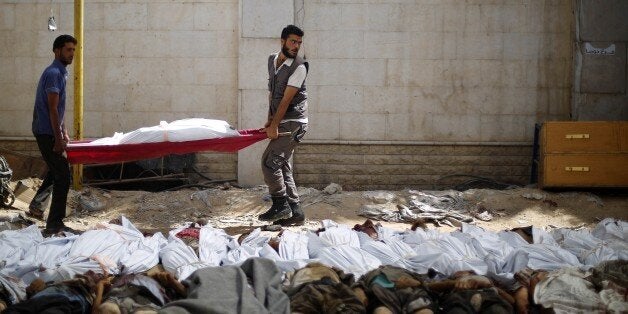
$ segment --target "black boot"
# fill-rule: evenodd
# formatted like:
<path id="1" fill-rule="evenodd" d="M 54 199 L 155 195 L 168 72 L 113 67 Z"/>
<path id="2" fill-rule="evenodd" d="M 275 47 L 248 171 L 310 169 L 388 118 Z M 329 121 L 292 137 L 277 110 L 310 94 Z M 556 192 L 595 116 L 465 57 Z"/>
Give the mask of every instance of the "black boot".
<path id="1" fill-rule="evenodd" d="M 304 224 L 305 218 L 304 212 L 300 209 L 299 203 L 289 203 L 292 212 L 292 216 L 288 218 L 280 219 L 276 221 L 272 223 L 276 225 L 287 226 L 300 226 Z"/>
<path id="2" fill-rule="evenodd" d="M 286 197 L 271 197 L 273 203 L 270 209 L 264 213 L 259 216 L 258 219 L 264 221 L 274 221 L 276 220 L 290 217 L 291 213 L 291 210 Z"/>

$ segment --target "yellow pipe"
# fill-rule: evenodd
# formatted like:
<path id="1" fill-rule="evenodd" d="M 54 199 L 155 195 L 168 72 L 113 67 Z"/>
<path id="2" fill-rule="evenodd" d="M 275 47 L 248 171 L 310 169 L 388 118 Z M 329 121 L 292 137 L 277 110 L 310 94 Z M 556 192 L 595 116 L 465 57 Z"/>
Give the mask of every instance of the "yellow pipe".
<path id="1" fill-rule="evenodd" d="M 74 56 L 74 139 L 79 140 L 83 139 L 83 24 L 84 2 L 83 0 L 74 0 L 74 35 L 77 40 L 77 43 Z M 83 166 L 79 164 L 73 165 L 73 186 L 75 190 L 80 190 L 82 187 Z"/>

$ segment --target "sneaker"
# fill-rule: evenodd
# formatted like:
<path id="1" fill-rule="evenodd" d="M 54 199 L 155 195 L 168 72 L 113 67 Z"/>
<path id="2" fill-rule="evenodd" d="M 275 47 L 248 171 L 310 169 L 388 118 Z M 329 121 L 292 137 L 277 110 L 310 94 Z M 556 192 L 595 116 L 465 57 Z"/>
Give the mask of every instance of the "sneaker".
<path id="1" fill-rule="evenodd" d="M 42 231 L 42 235 L 45 237 L 49 237 L 54 235 L 58 235 L 62 233 L 62 232 L 66 232 L 74 234 L 79 234 L 82 232 L 71 228 L 64 225 L 64 226 L 57 228 L 46 228 Z"/>
<path id="2" fill-rule="evenodd" d="M 42 230 L 42 236 L 45 238 L 47 238 L 57 234 L 59 231 L 59 229 L 53 228 L 46 228 Z"/>
<path id="3" fill-rule="evenodd" d="M 29 211 L 26 212 L 26 215 L 30 217 L 35 218 L 39 220 L 43 220 L 44 216 L 44 211 L 41 210 L 31 206 L 29 206 Z"/>
<path id="4" fill-rule="evenodd" d="M 76 234 L 80 234 L 83 232 L 69 227 L 67 226 L 63 226 L 60 230 L 60 232 L 66 232 Z"/>

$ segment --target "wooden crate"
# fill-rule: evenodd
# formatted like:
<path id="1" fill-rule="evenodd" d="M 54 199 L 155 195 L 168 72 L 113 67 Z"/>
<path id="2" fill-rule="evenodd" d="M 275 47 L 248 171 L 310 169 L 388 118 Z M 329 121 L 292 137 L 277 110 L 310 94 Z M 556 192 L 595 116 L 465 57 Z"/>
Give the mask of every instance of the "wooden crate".
<path id="1" fill-rule="evenodd" d="M 539 182 L 542 187 L 628 187 L 628 122 L 545 122 L 542 127 L 540 144 L 541 150 Z"/>

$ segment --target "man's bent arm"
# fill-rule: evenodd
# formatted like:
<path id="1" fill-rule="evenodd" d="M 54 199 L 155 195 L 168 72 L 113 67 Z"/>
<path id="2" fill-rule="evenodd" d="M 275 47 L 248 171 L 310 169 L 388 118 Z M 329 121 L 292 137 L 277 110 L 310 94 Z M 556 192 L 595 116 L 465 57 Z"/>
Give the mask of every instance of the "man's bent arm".
<path id="1" fill-rule="evenodd" d="M 271 115 L 271 111 L 270 107 L 272 98 L 271 99 L 272 95 L 271 92 L 269 92 L 268 97 L 268 108 L 267 119 L 265 123 L 264 128 L 266 128 L 270 126 L 272 117 Z"/>
<path id="2" fill-rule="evenodd" d="M 64 121 L 62 121 L 61 126 L 63 137 L 64 140 L 66 145 L 69 144 L 70 139 L 69 136 L 67 129 L 65 125 Z"/>
<path id="3" fill-rule="evenodd" d="M 58 112 L 57 110 L 59 101 L 59 94 L 55 93 L 48 93 L 47 96 L 48 100 L 48 104 L 49 116 L 53 134 L 55 139 L 55 145 L 53 149 L 56 152 L 61 153 L 64 148 L 64 135 L 62 130 Z"/>
<path id="4" fill-rule="evenodd" d="M 284 94 L 277 110 L 277 111 L 273 117 L 269 127 L 275 132 L 274 137 L 270 136 L 273 134 L 269 134 L 269 138 L 273 139 L 277 138 L 278 134 L 277 130 L 279 125 L 283 118 L 288 108 L 290 103 L 298 91 L 299 89 L 295 87 L 291 86 L 287 86 L 284 92 Z"/>

